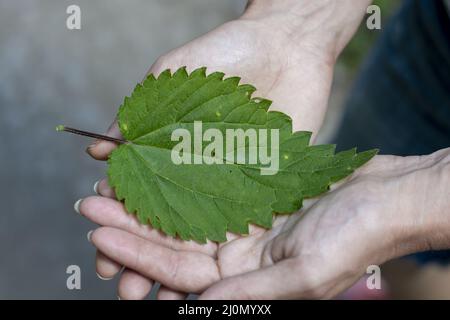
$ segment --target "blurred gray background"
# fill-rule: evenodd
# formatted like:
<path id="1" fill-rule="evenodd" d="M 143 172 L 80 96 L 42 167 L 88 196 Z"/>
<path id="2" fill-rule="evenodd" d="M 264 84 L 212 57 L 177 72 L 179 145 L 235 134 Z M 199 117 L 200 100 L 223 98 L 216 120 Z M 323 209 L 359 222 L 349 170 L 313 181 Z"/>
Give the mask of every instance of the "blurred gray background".
<path id="1" fill-rule="evenodd" d="M 75 127 L 100 132 L 106 130 L 122 100 L 143 77 L 155 59 L 161 54 L 239 15 L 244 6 L 244 1 L 204 0 L 126 0 L 79 0 L 75 1 L 47 0 L 0 0 L 0 144 L 0 196 L 2 207 L 0 218 L 0 299 L 11 298 L 69 299 L 73 298 L 116 299 L 116 281 L 103 281 L 96 278 L 94 262 L 95 251 L 86 239 L 86 233 L 95 227 L 73 211 L 73 204 L 77 199 L 92 193 L 92 185 L 105 174 L 105 165 L 90 159 L 84 151 L 90 140 L 66 134 L 56 134 L 55 125 L 66 124 Z M 69 291 L 66 287 L 66 267 L 73 264 L 80 265 L 82 276 L 82 289 Z M 66 7 L 72 4 L 80 5 L 82 14 L 82 30 L 66 29 Z"/>

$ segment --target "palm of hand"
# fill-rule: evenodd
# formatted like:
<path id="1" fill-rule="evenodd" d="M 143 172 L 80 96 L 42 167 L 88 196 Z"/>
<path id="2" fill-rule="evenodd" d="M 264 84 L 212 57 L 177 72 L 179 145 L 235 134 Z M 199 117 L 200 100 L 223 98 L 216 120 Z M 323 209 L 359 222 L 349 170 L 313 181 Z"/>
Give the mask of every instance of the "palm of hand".
<path id="1" fill-rule="evenodd" d="M 325 111 L 332 79 L 332 58 L 326 57 L 307 42 L 296 44 L 290 42 L 289 36 L 278 33 L 274 35 L 264 26 L 254 21 L 236 20 L 227 23 L 197 39 L 160 57 L 148 72 L 158 74 L 166 69 L 176 70 L 181 66 L 186 66 L 190 70 L 204 66 L 208 67 L 208 72 L 219 71 L 224 72 L 226 76 L 240 76 L 243 83 L 251 83 L 259 90 L 254 94 L 273 100 L 272 110 L 278 110 L 286 113 L 292 117 L 294 130 L 306 130 L 315 133 L 319 130 Z"/>

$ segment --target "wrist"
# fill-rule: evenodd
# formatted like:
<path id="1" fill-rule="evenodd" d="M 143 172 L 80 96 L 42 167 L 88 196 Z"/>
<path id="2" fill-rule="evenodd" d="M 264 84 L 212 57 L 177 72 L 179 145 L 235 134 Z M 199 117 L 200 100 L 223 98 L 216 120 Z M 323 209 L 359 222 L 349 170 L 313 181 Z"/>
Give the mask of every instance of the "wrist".
<path id="1" fill-rule="evenodd" d="M 247 7 L 241 18 L 260 22 L 268 28 L 286 36 L 295 45 L 312 50 L 317 54 L 327 56 L 335 60 L 356 31 L 365 12 L 367 7 L 371 2 L 371 0 L 358 1 L 348 0 L 337 1 L 333 0 L 249 0 Z"/>
<path id="2" fill-rule="evenodd" d="M 417 215 L 418 221 L 423 221 L 423 225 L 418 232 L 418 236 L 424 239 L 422 246 L 425 250 L 441 250 L 450 248 L 450 199 L 449 195 L 450 181 L 450 149 L 444 149 L 427 156 L 426 163 L 431 165 L 422 172 L 422 177 L 425 183 L 422 183 L 422 199 L 416 206 L 423 205 L 417 209 Z"/>
<path id="3" fill-rule="evenodd" d="M 397 201 L 401 207 L 395 223 L 396 245 L 395 257 L 423 251 L 450 249 L 450 198 L 448 192 L 450 184 L 450 149 L 444 149 L 427 156 L 417 157 L 417 164 L 414 165 L 415 168 L 401 177 L 401 192 L 398 197 Z"/>

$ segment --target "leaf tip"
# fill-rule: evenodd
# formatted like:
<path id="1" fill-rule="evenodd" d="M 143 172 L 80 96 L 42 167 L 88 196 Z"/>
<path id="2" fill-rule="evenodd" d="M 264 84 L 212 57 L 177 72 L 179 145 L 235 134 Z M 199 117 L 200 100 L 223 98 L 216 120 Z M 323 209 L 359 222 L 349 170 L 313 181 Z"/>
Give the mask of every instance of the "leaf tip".
<path id="1" fill-rule="evenodd" d="M 157 79 L 160 80 L 162 80 L 167 79 L 172 77 L 171 71 L 170 69 L 166 69 L 160 73 Z"/>
<path id="2" fill-rule="evenodd" d="M 177 69 L 173 75 L 174 78 L 178 77 L 187 78 L 188 76 L 187 67 L 185 66 L 180 67 L 178 70 Z"/>
<path id="3" fill-rule="evenodd" d="M 194 70 L 193 70 L 189 76 L 190 78 L 194 78 L 198 77 L 205 78 L 206 76 L 206 67 L 200 67 Z"/>

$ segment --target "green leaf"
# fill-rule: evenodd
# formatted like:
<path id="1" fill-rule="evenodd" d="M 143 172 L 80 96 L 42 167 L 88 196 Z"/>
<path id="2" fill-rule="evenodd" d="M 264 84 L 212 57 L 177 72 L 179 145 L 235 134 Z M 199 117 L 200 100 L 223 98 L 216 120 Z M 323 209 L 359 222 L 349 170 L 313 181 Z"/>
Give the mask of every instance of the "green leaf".
<path id="1" fill-rule="evenodd" d="M 117 199 L 124 200 L 127 211 L 136 214 L 141 223 L 147 223 L 169 235 L 204 242 L 208 239 L 221 242 L 226 241 L 226 231 L 241 234 L 248 234 L 248 224 L 252 223 L 267 228 L 271 228 L 273 214 L 294 212 L 301 208 L 303 199 L 317 196 L 329 189 L 330 184 L 346 177 L 376 154 L 376 150 L 359 153 L 354 149 L 335 154 L 335 145 L 309 146 L 311 132 L 292 132 L 291 118 L 280 112 L 268 111 L 271 101 L 261 98 L 252 98 L 253 86 L 239 83 L 240 78 L 234 77 L 224 79 L 224 73 L 216 72 L 206 75 L 206 68 L 200 68 L 188 74 L 185 68 L 180 68 L 173 75 L 167 69 L 156 79 L 152 74 L 141 84 L 137 85 L 130 97 L 126 97 L 118 113 L 119 128 L 124 138 L 129 142 L 121 145 L 110 154 L 108 174 L 111 186 L 115 188 Z M 171 159 L 172 149 L 181 142 L 171 140 L 173 130 L 183 128 L 195 137 L 194 125 L 200 121 L 204 132 L 209 129 L 216 129 L 226 138 L 227 129 L 258 129 L 278 130 L 279 144 L 269 138 L 265 144 L 262 139 L 253 147 L 247 139 L 240 147 L 248 157 L 251 151 L 275 150 L 279 152 L 279 164 L 277 174 L 267 175 L 261 174 L 267 166 L 258 158 L 257 163 L 240 163 L 235 157 L 231 163 L 217 164 L 175 164 Z M 201 156 L 211 141 L 200 141 L 200 150 L 193 147 L 182 154 L 188 157 Z M 237 152 L 239 146 L 226 150 L 223 146 L 223 155 L 210 153 L 209 160 L 224 160 L 227 151 Z"/>

